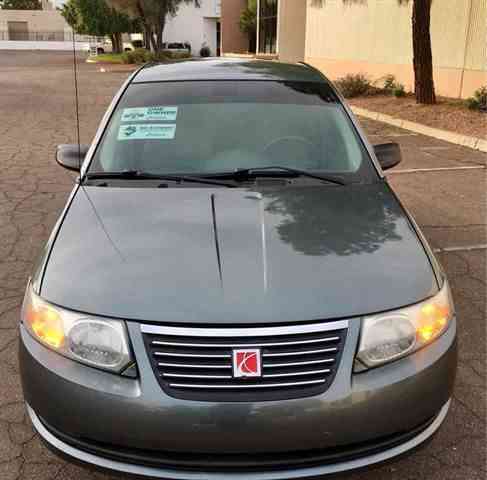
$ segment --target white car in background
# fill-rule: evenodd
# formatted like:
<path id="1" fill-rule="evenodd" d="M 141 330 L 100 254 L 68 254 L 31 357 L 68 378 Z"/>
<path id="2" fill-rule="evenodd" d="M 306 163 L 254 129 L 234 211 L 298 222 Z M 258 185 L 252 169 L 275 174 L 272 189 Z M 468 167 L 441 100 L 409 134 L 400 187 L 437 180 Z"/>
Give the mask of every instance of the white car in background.
<path id="1" fill-rule="evenodd" d="M 191 53 L 191 45 L 187 42 L 164 42 L 163 45 L 163 51 L 166 52 L 173 54 L 176 53 L 176 54 L 185 53 Z"/>
<path id="2" fill-rule="evenodd" d="M 96 54 L 113 53 L 113 48 L 111 40 L 107 38 L 99 38 L 94 42 L 89 44 L 89 49 L 92 55 L 95 54 L 95 47 L 96 49 Z M 134 40 L 123 42 L 123 51 L 132 51 L 138 48 L 143 48 L 143 40 Z"/>

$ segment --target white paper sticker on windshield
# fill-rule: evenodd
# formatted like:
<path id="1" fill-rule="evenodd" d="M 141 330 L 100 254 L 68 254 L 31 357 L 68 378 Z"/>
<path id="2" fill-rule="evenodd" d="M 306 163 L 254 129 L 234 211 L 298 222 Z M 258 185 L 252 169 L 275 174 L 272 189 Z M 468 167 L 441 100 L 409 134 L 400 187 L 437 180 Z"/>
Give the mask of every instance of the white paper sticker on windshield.
<path id="1" fill-rule="evenodd" d="M 176 121 L 178 112 L 178 107 L 156 106 L 151 106 L 147 107 L 127 108 L 123 110 L 121 122 L 132 121 Z"/>
<path id="2" fill-rule="evenodd" d="M 176 124 L 128 124 L 126 125 L 121 125 L 118 134 L 118 140 L 128 140 L 155 139 L 170 140 L 175 138 L 176 130 Z"/>

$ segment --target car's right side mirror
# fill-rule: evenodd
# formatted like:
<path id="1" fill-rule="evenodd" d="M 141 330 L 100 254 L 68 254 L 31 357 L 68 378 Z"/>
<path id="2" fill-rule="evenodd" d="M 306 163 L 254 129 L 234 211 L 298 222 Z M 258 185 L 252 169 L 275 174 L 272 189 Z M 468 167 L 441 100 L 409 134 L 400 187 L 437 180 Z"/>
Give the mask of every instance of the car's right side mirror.
<path id="1" fill-rule="evenodd" d="M 376 145 L 374 146 L 374 150 L 377 158 L 383 170 L 386 170 L 394 167 L 399 164 L 402 160 L 402 156 L 399 144 L 392 142 Z"/>
<path id="2" fill-rule="evenodd" d="M 70 170 L 79 171 L 82 164 L 87 153 L 89 149 L 89 145 L 67 144 L 62 144 L 57 147 L 56 154 L 56 162 L 65 168 Z"/>

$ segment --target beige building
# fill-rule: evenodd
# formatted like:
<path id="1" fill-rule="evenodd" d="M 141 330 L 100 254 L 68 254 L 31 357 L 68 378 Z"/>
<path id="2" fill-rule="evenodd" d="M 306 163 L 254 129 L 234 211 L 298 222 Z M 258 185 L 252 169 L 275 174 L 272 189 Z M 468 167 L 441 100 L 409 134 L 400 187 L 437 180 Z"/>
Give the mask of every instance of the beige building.
<path id="1" fill-rule="evenodd" d="M 412 39 L 411 30 L 412 2 L 400 4 L 397 0 L 364 0 L 356 2 L 340 0 L 259 0 L 258 54 L 276 55 L 283 61 L 305 61 L 317 67 L 332 79 L 350 73 L 366 73 L 373 81 L 391 73 L 410 90 L 414 88 L 414 77 L 412 59 Z M 435 0 L 432 7 L 431 28 L 435 83 L 438 94 L 451 97 L 469 97 L 474 90 L 487 83 L 487 0 Z"/>
<path id="2" fill-rule="evenodd" d="M 0 9 L 0 40 L 9 41 L 62 41 L 71 36 L 71 29 L 59 12 L 54 10 L 6 10 Z"/>

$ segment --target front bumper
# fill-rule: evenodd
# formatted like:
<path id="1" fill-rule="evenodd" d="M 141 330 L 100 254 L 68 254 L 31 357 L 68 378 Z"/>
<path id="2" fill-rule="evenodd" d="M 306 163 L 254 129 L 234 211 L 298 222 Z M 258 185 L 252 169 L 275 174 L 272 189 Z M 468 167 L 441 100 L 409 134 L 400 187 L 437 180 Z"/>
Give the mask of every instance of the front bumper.
<path id="1" fill-rule="evenodd" d="M 436 433 L 447 415 L 450 405 L 450 401 L 448 401 L 433 421 L 425 428 L 405 442 L 391 448 L 350 460 L 336 462 L 331 464 L 297 467 L 290 469 L 274 471 L 263 470 L 259 472 L 255 466 L 253 471 L 239 472 L 220 471 L 208 472 L 182 471 L 173 469 L 147 466 L 142 464 L 128 463 L 112 459 L 109 455 L 103 456 L 94 454 L 87 450 L 83 450 L 63 441 L 49 431 L 29 405 L 27 405 L 28 414 L 37 432 L 53 451 L 81 462 L 100 468 L 135 475 L 176 480 L 280 480 L 313 478 L 319 476 L 338 473 L 362 468 L 381 463 L 404 454 L 420 446 Z"/>
<path id="2" fill-rule="evenodd" d="M 35 428 L 53 448 L 79 460 L 118 471 L 172 479 L 274 479 L 305 478 L 363 467 L 392 458 L 420 445 L 438 429 L 447 413 L 456 371 L 456 320 L 446 333 L 427 348 L 394 363 L 356 375 L 352 373 L 354 356 L 358 341 L 360 322 L 351 321 L 341 363 L 334 382 L 325 394 L 301 399 L 261 402 L 217 403 L 179 400 L 168 396 L 162 391 L 150 367 L 138 323 L 127 322 L 141 378 L 135 380 L 124 378 L 87 367 L 62 357 L 38 344 L 21 326 L 20 360 L 25 399 Z M 283 462 L 279 467 L 259 466 L 260 458 L 286 458 L 290 451 L 294 458 L 310 458 L 311 452 L 326 452 L 321 461 Z M 184 457 L 178 466 L 174 461 L 151 465 L 123 452 L 147 452 L 156 459 L 168 453 L 174 457 Z M 255 463 L 244 468 L 241 463 L 230 461 L 226 468 L 221 458 L 255 459 Z M 360 455 L 349 455 L 349 446 L 365 446 Z M 206 459 L 199 465 L 186 460 L 191 456 Z M 336 452 L 332 461 L 329 452 Z"/>

